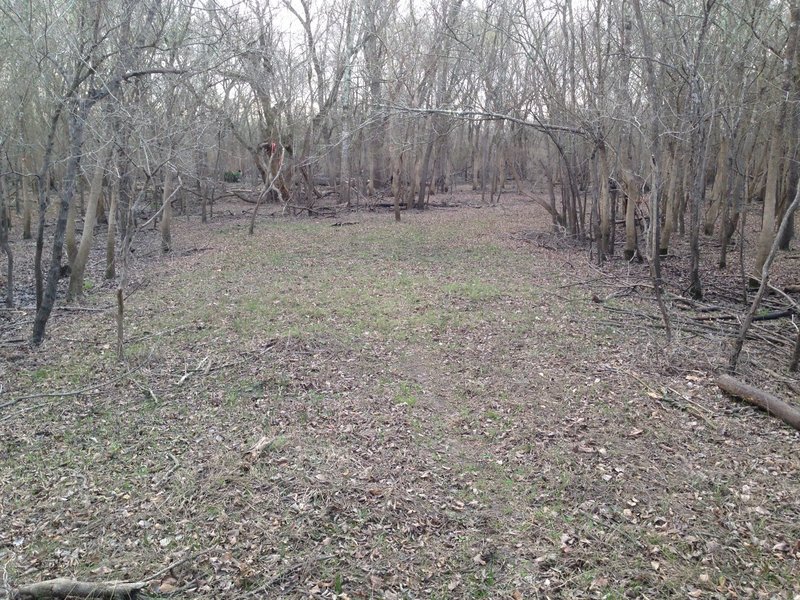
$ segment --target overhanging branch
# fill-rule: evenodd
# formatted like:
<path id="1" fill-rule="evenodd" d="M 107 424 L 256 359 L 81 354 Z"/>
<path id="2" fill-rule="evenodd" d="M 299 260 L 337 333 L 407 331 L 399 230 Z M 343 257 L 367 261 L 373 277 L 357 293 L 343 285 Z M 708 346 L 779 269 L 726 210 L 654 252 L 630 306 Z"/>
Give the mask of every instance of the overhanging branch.
<path id="1" fill-rule="evenodd" d="M 505 114 L 475 109 L 457 110 L 434 108 L 416 108 L 399 105 L 381 105 L 381 108 L 393 111 L 429 115 L 440 115 L 471 120 L 507 121 L 547 133 L 554 133 L 558 132 L 586 136 L 587 132 L 582 128 L 546 123 L 534 115 L 532 121 Z"/>

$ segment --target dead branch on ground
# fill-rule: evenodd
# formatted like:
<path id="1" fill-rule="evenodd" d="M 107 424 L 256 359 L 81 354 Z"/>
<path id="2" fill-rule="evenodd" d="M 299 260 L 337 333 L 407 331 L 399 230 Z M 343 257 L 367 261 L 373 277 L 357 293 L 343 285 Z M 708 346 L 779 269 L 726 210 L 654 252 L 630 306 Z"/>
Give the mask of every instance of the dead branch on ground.
<path id="1" fill-rule="evenodd" d="M 11 595 L 11 600 L 60 600 L 70 598 L 94 598 L 116 600 L 134 600 L 139 597 L 139 592 L 148 585 L 143 581 L 130 583 L 116 582 L 83 582 L 65 578 L 59 578 L 21 586 L 13 591 Z"/>
<path id="2" fill-rule="evenodd" d="M 765 391 L 740 381 L 729 375 L 720 375 L 717 379 L 716 383 L 722 390 L 729 394 L 761 408 L 771 415 L 776 417 L 800 431 L 800 411 L 777 397 Z"/>

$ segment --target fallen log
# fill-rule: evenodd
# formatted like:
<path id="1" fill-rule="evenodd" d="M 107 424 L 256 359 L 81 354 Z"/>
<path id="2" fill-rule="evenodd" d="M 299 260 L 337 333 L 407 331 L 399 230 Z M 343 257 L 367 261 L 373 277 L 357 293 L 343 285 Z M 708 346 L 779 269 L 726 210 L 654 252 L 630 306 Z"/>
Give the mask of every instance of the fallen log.
<path id="1" fill-rule="evenodd" d="M 755 322 L 758 321 L 766 321 L 792 317 L 796 311 L 792 308 L 783 310 L 773 311 L 754 316 L 752 320 Z M 692 317 L 695 321 L 725 320 L 733 320 L 737 319 L 737 315 L 727 314 L 705 314 Z"/>
<path id="2" fill-rule="evenodd" d="M 720 375 L 715 382 L 725 392 L 761 408 L 771 415 L 776 417 L 800 431 L 800 411 L 777 397 L 765 391 L 740 381 L 729 375 Z"/>
<path id="3" fill-rule="evenodd" d="M 118 600 L 134 600 L 138 597 L 138 593 L 148 585 L 144 582 L 125 583 L 121 582 L 83 582 L 65 578 L 59 578 L 36 583 L 24 585 L 12 591 L 11 596 L 12 600 L 63 600 L 69 598 L 76 598 Z"/>

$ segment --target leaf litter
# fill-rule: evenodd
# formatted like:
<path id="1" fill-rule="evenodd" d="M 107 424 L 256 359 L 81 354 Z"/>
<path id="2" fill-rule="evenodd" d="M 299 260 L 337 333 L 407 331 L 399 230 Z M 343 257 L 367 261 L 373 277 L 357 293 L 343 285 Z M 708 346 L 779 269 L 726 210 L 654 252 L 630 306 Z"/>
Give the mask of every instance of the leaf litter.
<path id="1" fill-rule="evenodd" d="M 15 585 L 64 575 L 87 580 L 138 579 L 176 564 L 150 583 L 153 597 L 410 598 L 580 598 L 635 597 L 792 598 L 799 594 L 800 504 L 797 432 L 723 397 L 713 385 L 713 371 L 724 363 L 726 324 L 701 336 L 676 316 L 677 342 L 666 348 L 648 290 L 646 268 L 613 260 L 599 270 L 578 244 L 550 241 L 545 216 L 528 204 L 512 201 L 499 207 L 408 213 L 398 226 L 384 214 L 359 214 L 350 228 L 330 228 L 328 220 L 263 220 L 252 238 L 232 218 L 208 226 L 176 222 L 179 244 L 205 250 L 158 257 L 155 237 L 142 240 L 127 312 L 127 366 L 115 362 L 113 313 L 59 313 L 44 347 L 35 353 L 15 349 L 13 369 L 4 368 L 4 398 L 88 388 L 80 394 L 24 400 L 0 413 L 0 562 Z M 757 381 L 762 364 L 779 374 L 785 352 L 765 335 L 748 343 L 744 369 Z M 87 306 L 107 304 L 111 289 L 99 285 L 85 301 Z M 761 377 L 779 394 L 781 378 Z"/>

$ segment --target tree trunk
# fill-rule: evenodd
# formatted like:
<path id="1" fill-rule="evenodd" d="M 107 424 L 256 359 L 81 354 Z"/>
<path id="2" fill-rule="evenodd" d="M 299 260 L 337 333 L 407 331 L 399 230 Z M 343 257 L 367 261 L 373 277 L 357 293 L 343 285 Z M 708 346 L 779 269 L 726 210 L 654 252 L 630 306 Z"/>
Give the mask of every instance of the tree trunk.
<path id="1" fill-rule="evenodd" d="M 135 600 L 140 597 L 139 593 L 147 586 L 146 582 L 125 583 L 121 582 L 83 582 L 64 578 L 60 578 L 21 586 L 17 589 L 12 591 L 11 600 L 57 600 L 70 598 L 75 599 L 90 598 L 108 600 Z"/>
<path id="2" fill-rule="evenodd" d="M 48 204 L 48 196 L 51 171 L 51 157 L 58 125 L 65 105 L 65 100 L 57 106 L 51 119 L 49 132 L 40 170 L 37 177 L 38 205 L 38 222 L 36 244 L 34 259 L 34 273 L 36 293 L 36 302 L 37 312 L 41 309 L 44 298 L 44 288 L 42 264 L 44 245 L 44 231 L 46 224 L 46 216 Z M 49 318 L 49 309 L 44 319 Z M 44 329 L 44 323 L 41 328 Z"/>
<path id="3" fill-rule="evenodd" d="M 597 172 L 598 172 L 596 184 L 598 188 L 599 210 L 600 244 L 599 248 L 603 258 L 613 255 L 613 248 L 611 245 L 611 229 L 614 225 L 611 220 L 612 213 L 609 186 L 609 169 L 608 162 L 607 151 L 604 141 L 599 141 L 596 149 L 598 164 Z"/>
<path id="4" fill-rule="evenodd" d="M 8 236 L 10 222 L 7 212 L 7 199 L 5 191 L 5 183 L 2 175 L 0 175 L 0 249 L 6 254 L 7 260 L 7 276 L 6 285 L 5 304 L 8 308 L 13 306 L 13 292 L 14 288 L 13 267 L 13 253 L 9 243 L 9 234 Z"/>
<path id="5" fill-rule="evenodd" d="M 28 178 L 24 174 L 21 178 L 20 185 L 23 201 L 23 239 L 32 239 L 31 227 L 32 223 L 33 203 L 33 198 L 29 186 Z"/>
<path id="6" fill-rule="evenodd" d="M 480 181 L 482 174 L 480 171 L 480 143 L 482 124 L 480 122 L 471 129 L 472 135 L 471 155 L 472 169 L 472 190 L 477 191 L 480 187 Z"/>
<path id="7" fill-rule="evenodd" d="M 707 209 L 705 217 L 703 230 L 705 235 L 710 236 L 714 234 L 715 225 L 721 210 L 728 196 L 728 174 L 729 142 L 727 136 L 723 135 L 718 154 L 714 181 L 711 194 L 711 201 Z"/>
<path id="8" fill-rule="evenodd" d="M 75 202 L 71 202 L 68 212 L 65 239 L 66 251 L 68 263 L 72 268 L 77 253 L 76 230 L 76 219 L 77 207 Z"/>
<path id="9" fill-rule="evenodd" d="M 172 207 L 173 185 L 173 179 L 174 175 L 172 166 L 168 164 L 165 167 L 162 195 L 162 217 L 160 225 L 161 243 L 162 252 L 167 253 L 172 250 L 171 226 L 173 211 Z"/>
<path id="10" fill-rule="evenodd" d="M 419 166 L 419 173 L 420 183 L 415 208 L 421 210 L 425 208 L 425 195 L 428 187 L 429 171 L 429 167 L 434 144 L 436 140 L 436 132 L 435 119 L 432 115 L 428 133 L 428 141 L 425 147 L 424 155 Z"/>
<path id="11" fill-rule="evenodd" d="M 782 153 L 784 145 L 784 137 L 785 125 L 792 102 L 793 81 L 797 51 L 798 37 L 800 30 L 800 6 L 796 1 L 790 2 L 790 26 L 783 61 L 784 68 L 780 103 L 770 139 L 766 186 L 764 197 L 762 220 L 762 226 L 757 245 L 757 254 L 754 268 L 756 273 L 760 272 L 770 252 L 775 232 L 779 174 L 782 167 Z"/>
<path id="12" fill-rule="evenodd" d="M 87 100 L 73 102 L 73 109 L 69 114 L 68 120 L 69 144 L 70 154 L 67 161 L 66 170 L 61 192 L 58 216 L 53 238 L 52 255 L 45 288 L 35 316 L 31 342 L 34 346 L 38 346 L 43 341 L 47 322 L 54 306 L 56 298 L 58 281 L 60 277 L 61 264 L 67 221 L 67 215 L 75 193 L 76 181 L 83 148 L 83 140 L 86 122 L 91 105 Z M 39 237 L 43 238 L 43 231 L 39 231 Z"/>
<path id="13" fill-rule="evenodd" d="M 665 200 L 665 211 L 664 226 L 661 232 L 659 248 L 659 254 L 665 256 L 668 254 L 671 235 L 676 225 L 677 217 L 679 206 L 678 192 L 677 188 L 679 179 L 678 174 L 680 170 L 680 159 L 677 154 L 675 142 L 669 144 L 669 162 L 670 166 L 669 173 L 669 182 Z"/>
<path id="14" fill-rule="evenodd" d="M 112 187 L 111 194 L 111 199 L 108 212 L 106 259 L 105 278 L 110 280 L 115 278 L 115 245 L 117 213 L 118 207 L 119 188 L 120 182 Z"/>
<path id="15" fill-rule="evenodd" d="M 90 186 L 89 195 L 81 238 L 79 247 L 72 263 L 67 299 L 69 301 L 83 296 L 85 270 L 86 268 L 93 240 L 94 228 L 96 220 L 97 208 L 101 198 L 103 189 L 103 180 L 112 146 L 107 144 L 99 156 L 93 177 Z"/>

